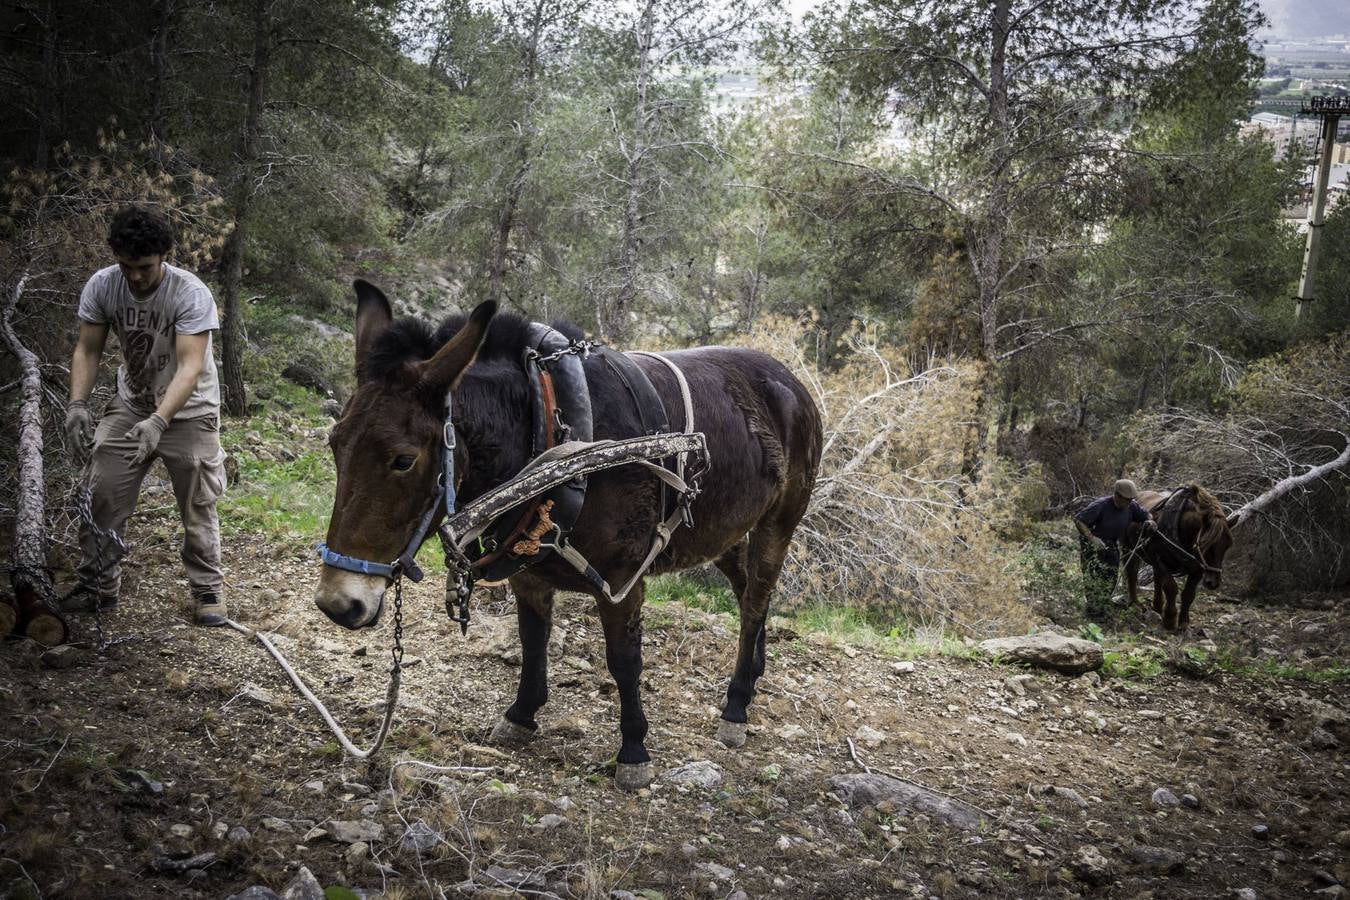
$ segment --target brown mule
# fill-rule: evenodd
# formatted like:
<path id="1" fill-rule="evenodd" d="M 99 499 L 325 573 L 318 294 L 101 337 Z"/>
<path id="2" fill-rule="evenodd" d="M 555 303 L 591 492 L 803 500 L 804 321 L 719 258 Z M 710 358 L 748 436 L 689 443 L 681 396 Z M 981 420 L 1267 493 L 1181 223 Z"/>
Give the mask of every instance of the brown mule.
<path id="1" fill-rule="evenodd" d="M 433 330 L 420 320 L 393 321 L 388 301 L 378 289 L 358 280 L 356 334 L 358 386 L 331 435 L 338 480 L 326 545 L 332 553 L 359 560 L 394 560 L 403 552 L 436 491 L 446 394 L 452 391 L 456 478 L 461 506 L 516 475 L 531 457 L 531 385 L 521 359 L 528 323 L 513 316 L 497 316 L 490 302 Z M 693 526 L 679 529 L 651 572 L 674 571 L 712 560 L 727 576 L 738 598 L 741 620 L 738 652 L 717 735 L 729 747 L 744 744 L 748 707 L 765 664 L 765 624 L 770 596 L 815 482 L 822 446 L 821 418 L 807 390 L 779 361 L 750 349 L 707 347 L 667 354 L 687 379 L 697 431 L 705 433 L 710 464 L 691 509 Z M 605 639 L 607 665 L 619 689 L 621 741 L 616 781 L 628 790 L 652 781 L 651 757 L 643 744 L 648 728 L 640 697 L 642 578 L 621 602 L 609 603 L 590 581 L 555 555 L 511 577 L 524 659 L 516 697 L 492 733 L 497 741 L 514 743 L 534 737 L 537 713 L 547 700 L 547 649 L 556 589 L 595 596 Z M 664 510 L 660 480 L 634 464 L 591 475 L 570 542 L 610 584 L 625 584 L 639 571 Z M 353 629 L 376 623 L 390 578 L 325 566 L 315 602 L 333 621 Z M 628 384 L 594 353 L 584 362 L 595 440 L 643 434 L 643 418 Z M 683 402 L 674 374 L 658 360 L 636 358 L 670 415 L 670 430 L 684 429 Z"/>
<path id="2" fill-rule="evenodd" d="M 1137 526 L 1132 526 L 1126 541 L 1128 547 L 1139 546 L 1139 550 L 1128 557 L 1125 567 L 1127 588 L 1131 609 L 1138 601 L 1138 571 L 1143 563 L 1148 562 L 1154 569 L 1154 610 L 1162 616 L 1164 628 L 1171 631 L 1186 631 L 1189 626 L 1189 612 L 1201 582 L 1212 591 L 1220 586 L 1223 561 L 1233 542 L 1231 530 L 1237 518 L 1227 516 L 1221 503 L 1208 490 L 1193 484 L 1173 492 L 1142 491 L 1137 500 L 1159 523 L 1159 535 L 1149 537 L 1141 535 Z M 1163 516 L 1164 506 L 1171 497 L 1178 508 L 1174 516 Z M 1186 581 L 1178 603 L 1177 574 L 1186 574 Z"/>

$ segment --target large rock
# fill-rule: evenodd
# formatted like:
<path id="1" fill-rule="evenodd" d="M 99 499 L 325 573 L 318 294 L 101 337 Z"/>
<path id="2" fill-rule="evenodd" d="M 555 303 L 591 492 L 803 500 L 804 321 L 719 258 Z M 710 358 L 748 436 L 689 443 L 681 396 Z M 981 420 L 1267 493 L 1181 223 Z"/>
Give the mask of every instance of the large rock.
<path id="1" fill-rule="evenodd" d="M 369 843 L 383 839 L 384 833 L 384 825 L 370 820 L 360 821 L 331 821 L 326 824 L 326 828 L 331 838 L 336 842 L 351 844 L 361 841 Z"/>
<path id="2" fill-rule="evenodd" d="M 255 885 L 247 888 L 243 891 L 229 896 L 226 900 L 281 900 L 281 896 L 267 886 Z"/>
<path id="3" fill-rule="evenodd" d="M 324 900 L 325 894 L 323 887 L 307 867 L 301 866 L 296 876 L 283 890 L 281 894 L 281 900 Z"/>
<path id="4" fill-rule="evenodd" d="M 1070 867 L 1073 873 L 1080 879 L 1094 885 L 1105 885 L 1114 879 L 1111 863 L 1098 848 L 1092 845 L 1083 845 L 1076 850 L 1070 863 Z"/>
<path id="5" fill-rule="evenodd" d="M 985 640 L 978 645 L 981 651 L 1000 660 L 1029 664 L 1036 667 L 1050 669 L 1069 674 L 1079 674 L 1102 668 L 1104 657 L 1102 647 L 1097 642 L 1047 633 Z"/>
<path id="6" fill-rule="evenodd" d="M 720 767 L 711 761 L 702 760 L 691 762 L 666 772 L 662 777 L 662 781 L 675 785 L 685 784 L 707 789 L 715 787 L 721 783 L 723 775 Z"/>
<path id="7" fill-rule="evenodd" d="M 988 821 L 981 811 L 956 799 L 944 796 L 921 786 L 881 774 L 839 774 L 830 779 L 830 789 L 854 810 L 867 806 L 874 806 L 886 802 L 901 811 L 924 813 L 950 826 L 969 831 L 978 829 Z"/>

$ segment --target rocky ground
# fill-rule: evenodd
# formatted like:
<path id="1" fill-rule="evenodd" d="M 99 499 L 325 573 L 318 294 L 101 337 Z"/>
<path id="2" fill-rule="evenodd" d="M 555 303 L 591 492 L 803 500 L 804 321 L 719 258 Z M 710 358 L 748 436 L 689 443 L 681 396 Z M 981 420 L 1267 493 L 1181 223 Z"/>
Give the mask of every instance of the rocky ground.
<path id="1" fill-rule="evenodd" d="M 1312 681 L 1290 675 L 1347 664 L 1345 604 L 1253 607 L 1200 599 L 1191 642 L 1273 664 L 1241 675 L 1211 664 L 1163 666 L 1162 673 L 1066 676 L 952 656 L 906 660 L 776 625 L 746 747 L 728 751 L 713 736 L 732 661 L 731 620 L 673 604 L 648 609 L 644 686 L 658 781 L 635 796 L 618 791 L 610 778 L 619 711 L 596 621 L 581 599 L 563 603 L 551 655 L 551 696 L 537 741 L 523 750 L 486 746 L 487 732 L 514 693 L 519 660 L 510 608 L 482 599 L 467 638 L 446 618 L 434 578 L 406 591 L 406 678 L 390 746 L 369 764 L 350 760 L 258 644 L 235 632 L 186 627 L 175 552 L 143 523 L 122 606 L 105 624 L 113 635 L 136 637 L 99 655 L 83 650 L 45 659 L 32 644 L 10 641 L 0 648 L 0 897 L 207 897 L 289 895 L 367 896 L 584 897 L 1338 897 L 1350 881 L 1350 731 L 1344 680 Z M 308 600 L 317 569 L 313 560 L 237 540 L 228 558 L 234 616 L 277 634 L 277 644 L 364 744 L 379 723 L 392 622 L 358 635 L 333 627 Z M 1132 645 L 1193 663 L 1183 646 L 1156 632 Z"/>

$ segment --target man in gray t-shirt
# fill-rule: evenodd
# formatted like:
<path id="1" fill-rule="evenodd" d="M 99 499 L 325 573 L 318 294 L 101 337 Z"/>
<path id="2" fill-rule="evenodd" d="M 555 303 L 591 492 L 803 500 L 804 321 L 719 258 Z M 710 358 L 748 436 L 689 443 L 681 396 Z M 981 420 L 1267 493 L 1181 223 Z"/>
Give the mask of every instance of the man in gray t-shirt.
<path id="1" fill-rule="evenodd" d="M 161 215 L 145 207 L 127 206 L 114 215 L 108 240 L 117 264 L 94 273 L 84 288 L 79 305 L 80 333 L 71 363 L 71 386 L 66 418 L 67 446 L 83 460 L 92 438 L 92 458 L 88 459 L 93 520 L 100 530 L 121 533 L 135 506 L 141 483 L 154 459 L 161 458 L 170 475 L 185 531 L 182 555 L 194 601 L 194 619 L 198 625 L 223 625 L 226 618 L 216 501 L 224 487 L 224 455 L 219 442 L 220 391 L 211 346 L 211 332 L 220 327 L 211 291 L 194 274 L 163 262 L 173 243 L 172 227 Z M 63 610 L 78 612 L 115 607 L 119 599 L 121 570 L 119 542 L 102 539 L 83 525 L 77 587 L 63 599 Z M 87 404 L 109 332 L 115 333 L 122 350 L 115 397 L 106 407 L 96 429 Z"/>

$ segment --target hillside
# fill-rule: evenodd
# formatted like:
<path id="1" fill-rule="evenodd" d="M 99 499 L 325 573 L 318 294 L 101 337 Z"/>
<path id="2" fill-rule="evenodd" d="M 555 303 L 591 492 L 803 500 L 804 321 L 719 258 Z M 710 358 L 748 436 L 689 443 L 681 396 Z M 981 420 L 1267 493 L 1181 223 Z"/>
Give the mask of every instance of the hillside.
<path id="1" fill-rule="evenodd" d="M 434 577 L 406 592 L 407 681 L 387 751 L 368 765 L 348 761 L 261 648 L 236 633 L 185 627 L 170 543 L 159 537 L 154 513 L 132 530 L 140 549 L 122 608 L 105 623 L 113 635 L 138 637 L 99 656 L 80 652 L 69 669 L 47 668 L 31 644 L 0 646 L 5 786 L 0 894 L 12 897 L 227 897 L 256 884 L 282 890 L 304 865 L 322 885 L 351 887 L 357 896 L 764 897 L 1092 896 L 1119 897 L 1341 896 L 1350 831 L 1350 739 L 1344 695 L 1346 604 L 1251 607 L 1202 596 L 1187 654 L 1155 634 L 1108 636 L 1108 669 L 1076 678 L 994 665 L 958 643 L 927 647 L 776 618 L 746 748 L 727 751 L 712 736 L 732 657 L 730 616 L 668 602 L 648 607 L 644 690 L 658 780 L 634 796 L 616 790 L 605 765 L 617 746 L 617 706 L 596 621 L 580 598 L 561 603 L 541 736 L 524 750 L 485 746 L 486 733 L 515 690 L 513 611 L 482 596 L 467 638 L 445 618 Z M 236 618 L 278 633 L 277 642 L 344 722 L 372 735 L 384 689 L 391 622 L 365 634 L 336 630 L 309 602 L 318 567 L 303 552 L 264 552 L 259 542 L 234 541 L 227 550 Z M 979 819 L 968 828 L 895 803 L 845 802 L 834 776 L 862 773 L 863 766 L 933 790 L 933 801 Z M 394 762 L 409 758 L 470 769 L 441 775 Z M 1227 667 L 1254 642 L 1267 666 Z"/>

